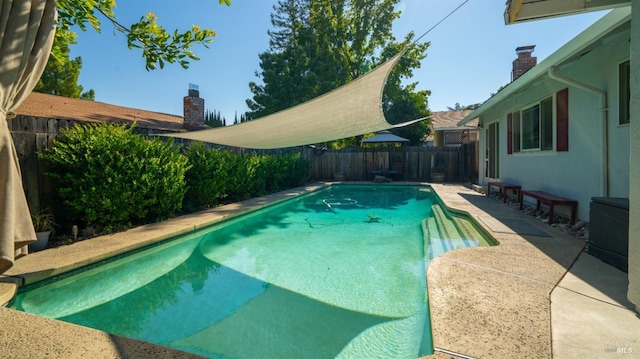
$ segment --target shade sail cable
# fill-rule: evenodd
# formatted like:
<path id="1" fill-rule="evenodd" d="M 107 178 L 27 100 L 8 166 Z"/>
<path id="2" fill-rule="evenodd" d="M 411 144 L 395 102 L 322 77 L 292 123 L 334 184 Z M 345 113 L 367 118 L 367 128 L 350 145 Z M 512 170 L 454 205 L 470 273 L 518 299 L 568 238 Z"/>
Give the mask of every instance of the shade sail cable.
<path id="1" fill-rule="evenodd" d="M 406 46 L 398 54 L 368 73 L 334 90 L 309 101 L 258 119 L 234 125 L 189 132 L 166 134 L 162 136 L 175 137 L 244 148 L 268 149 L 292 147 L 325 142 L 406 126 L 429 118 L 427 117 L 412 120 L 397 124 L 391 124 L 386 121 L 382 108 L 382 96 L 387 77 L 393 67 L 407 50 Z M 434 29 L 470 0 L 466 0 L 419 37 L 416 42 Z"/>
<path id="2" fill-rule="evenodd" d="M 416 43 L 434 29 L 438 26 L 457 11 L 470 0 L 465 0 L 457 7 L 439 21 L 420 36 L 413 41 L 413 43 Z"/>

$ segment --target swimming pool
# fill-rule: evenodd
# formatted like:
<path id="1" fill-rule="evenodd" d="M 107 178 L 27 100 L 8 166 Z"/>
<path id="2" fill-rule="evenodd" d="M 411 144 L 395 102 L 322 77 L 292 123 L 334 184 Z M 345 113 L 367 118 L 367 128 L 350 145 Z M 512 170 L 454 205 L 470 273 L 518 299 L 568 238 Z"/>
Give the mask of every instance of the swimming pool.
<path id="1" fill-rule="evenodd" d="M 454 248 L 489 244 L 467 220 L 444 211 L 427 186 L 352 186 L 342 185 L 332 187 L 248 214 L 77 273 L 23 289 L 11 304 L 13 308 L 171 347 L 216 358 L 282 357 L 415 357 L 432 353 L 424 268 L 428 260 L 439 253 Z"/>

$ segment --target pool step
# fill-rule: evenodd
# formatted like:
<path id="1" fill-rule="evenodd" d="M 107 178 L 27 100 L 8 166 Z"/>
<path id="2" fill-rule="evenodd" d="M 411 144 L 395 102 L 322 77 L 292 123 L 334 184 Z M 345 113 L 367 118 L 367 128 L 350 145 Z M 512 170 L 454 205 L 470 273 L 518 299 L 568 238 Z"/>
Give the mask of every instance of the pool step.
<path id="1" fill-rule="evenodd" d="M 425 253 L 430 260 L 448 251 L 446 247 L 446 242 L 441 239 L 438 228 L 435 218 L 428 218 L 423 221 L 423 229 L 425 236 L 424 242 L 425 244 Z"/>
<path id="2" fill-rule="evenodd" d="M 431 260 L 441 254 L 454 249 L 477 246 L 478 242 L 477 238 L 481 238 L 481 234 L 477 230 L 470 221 L 459 217 L 447 215 L 443 209 L 438 205 L 433 205 L 432 209 L 434 216 L 423 221 L 423 228 L 425 235 L 425 244 L 429 243 L 426 252 Z"/>
<path id="3" fill-rule="evenodd" d="M 432 208 L 441 237 L 448 240 L 458 240 L 462 239 L 462 235 L 458 229 L 455 222 L 449 217 L 439 205 L 433 205 Z"/>
<path id="4" fill-rule="evenodd" d="M 483 235 L 472 222 L 471 220 L 466 218 L 453 216 L 452 217 L 456 224 L 459 230 L 462 234 L 467 246 L 477 246 L 482 242 Z"/>

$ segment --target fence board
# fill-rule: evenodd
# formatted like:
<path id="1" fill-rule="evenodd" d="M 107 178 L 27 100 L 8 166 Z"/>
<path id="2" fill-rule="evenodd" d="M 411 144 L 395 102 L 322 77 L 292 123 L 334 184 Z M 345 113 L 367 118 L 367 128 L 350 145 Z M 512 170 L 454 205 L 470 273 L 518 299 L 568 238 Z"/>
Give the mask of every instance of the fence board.
<path id="1" fill-rule="evenodd" d="M 404 173 L 400 179 L 423 181 L 431 181 L 430 174 L 431 167 L 439 163 L 444 163 L 446 170 L 446 177 L 448 181 L 461 181 L 469 178 L 466 168 L 469 165 L 465 159 L 466 153 L 459 148 L 407 147 L 401 151 L 375 150 L 363 148 L 353 148 L 338 151 L 330 150 L 324 152 L 305 148 L 302 155 L 310 161 L 310 179 L 317 180 L 331 180 L 335 178 L 335 174 L 343 174 L 346 180 L 355 181 L 371 180 L 372 176 L 367 169 L 367 162 L 371 162 L 374 167 L 380 169 L 383 175 L 389 168 L 394 161 L 401 160 L 404 164 Z"/>
<path id="2" fill-rule="evenodd" d="M 373 176 L 367 168 L 367 161 L 373 162 L 385 174 L 394 161 L 402 161 L 404 166 L 402 175 L 393 178 L 397 180 L 431 181 L 430 168 L 440 162 L 446 164 L 446 181 L 464 181 L 475 180 L 478 175 L 478 142 L 471 142 L 458 148 L 426 147 L 353 147 L 340 150 L 322 150 L 308 146 L 290 149 L 268 150 L 249 150 L 225 146 L 211 145 L 213 147 L 233 151 L 238 154 L 250 152 L 275 154 L 297 152 L 310 161 L 309 180 L 333 180 L 337 174 L 342 174 L 347 181 L 371 181 Z M 18 156 L 23 178 L 23 184 L 30 209 L 34 211 L 50 208 L 58 218 L 63 216 L 61 204 L 54 201 L 54 189 L 50 178 L 44 174 L 47 170 L 43 161 L 39 159 L 37 153 L 51 146 L 60 130 L 82 123 L 77 121 L 39 118 L 19 116 L 8 121 Z M 190 141 L 173 138 L 174 144 L 186 146 Z M 135 128 L 134 132 L 146 135 L 151 135 L 148 129 Z"/>

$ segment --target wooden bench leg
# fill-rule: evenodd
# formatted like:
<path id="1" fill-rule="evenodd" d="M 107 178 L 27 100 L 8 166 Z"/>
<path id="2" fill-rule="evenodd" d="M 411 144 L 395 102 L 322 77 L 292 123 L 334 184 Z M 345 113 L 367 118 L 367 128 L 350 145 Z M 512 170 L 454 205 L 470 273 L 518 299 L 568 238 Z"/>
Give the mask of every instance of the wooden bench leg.
<path id="1" fill-rule="evenodd" d="M 577 205 L 573 204 L 572 206 L 571 204 L 571 217 L 570 224 L 573 225 L 575 224 L 577 208 Z"/>
<path id="2" fill-rule="evenodd" d="M 523 210 L 523 197 L 522 192 L 519 192 L 518 196 L 519 204 L 519 210 Z"/>
<path id="3" fill-rule="evenodd" d="M 549 218 L 548 223 L 549 225 L 553 224 L 554 218 L 554 206 L 556 206 L 552 203 L 550 203 L 549 206 Z"/>

